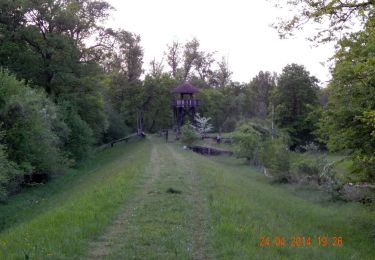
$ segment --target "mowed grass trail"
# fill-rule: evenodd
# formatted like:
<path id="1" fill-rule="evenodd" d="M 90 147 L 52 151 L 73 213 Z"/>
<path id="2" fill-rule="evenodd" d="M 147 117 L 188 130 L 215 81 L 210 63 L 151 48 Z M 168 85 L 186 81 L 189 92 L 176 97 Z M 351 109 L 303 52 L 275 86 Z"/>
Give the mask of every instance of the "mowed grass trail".
<path id="1" fill-rule="evenodd" d="M 151 137 L 146 140 L 116 146 L 98 154 L 91 165 L 59 178 L 45 185 L 16 196 L 6 205 L 0 205 L 0 259 L 25 259 L 25 255 L 33 259 L 375 259 L 375 214 L 359 204 L 320 201 L 314 191 L 303 191 L 302 195 L 287 186 L 271 184 L 268 179 L 236 158 L 206 157 L 184 150 L 177 143 L 165 143 L 163 139 Z M 334 247 L 332 237 L 343 237 L 343 245 Z M 303 243 L 292 238 L 312 237 L 311 244 Z M 329 238 L 327 245 L 318 243 L 317 236 Z M 284 245 L 275 246 L 276 237 L 285 239 Z M 269 245 L 260 246 L 261 237 L 269 239 Z"/>

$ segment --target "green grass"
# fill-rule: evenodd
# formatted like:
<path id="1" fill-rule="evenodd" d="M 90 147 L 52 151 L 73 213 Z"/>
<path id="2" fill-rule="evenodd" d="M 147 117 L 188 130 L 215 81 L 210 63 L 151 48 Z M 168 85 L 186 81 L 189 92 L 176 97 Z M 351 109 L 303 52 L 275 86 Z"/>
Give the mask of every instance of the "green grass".
<path id="1" fill-rule="evenodd" d="M 112 149 L 101 152 L 93 159 L 80 168 L 54 180 L 43 187 L 36 187 L 12 198 L 7 205 L 0 205 L 0 217 L 3 229 L 0 235 L 0 259 L 23 259 L 27 257 L 34 259 L 54 259 L 69 258 L 83 254 L 90 240 L 102 233 L 104 229 L 112 220 L 119 208 L 132 192 L 132 187 L 135 182 L 144 172 L 144 164 L 150 159 L 146 143 L 134 142 L 132 144 L 120 145 L 116 146 Z"/>
<path id="2" fill-rule="evenodd" d="M 212 233 L 212 241 L 218 258 L 227 259 L 331 259 L 372 259 L 375 254 L 375 214 L 362 207 L 360 204 L 348 203 L 321 203 L 313 198 L 322 194 L 316 195 L 314 190 L 304 191 L 301 195 L 284 185 L 272 184 L 266 178 L 239 161 L 231 158 L 216 160 L 210 162 L 194 155 L 200 166 L 200 173 L 204 178 L 210 202 Z M 329 246 L 325 247 L 319 246 L 316 240 L 317 236 L 326 236 L 330 238 L 330 245 L 334 236 L 341 236 L 344 240 L 344 247 Z M 270 237 L 271 242 L 278 236 L 285 237 L 287 245 L 282 247 L 272 245 L 268 247 L 260 247 L 259 243 L 262 236 Z M 296 236 L 311 237 L 313 241 L 312 245 L 307 247 L 296 247 L 290 246 L 290 240 Z M 305 199 L 308 195 L 309 199 Z"/>
<path id="3" fill-rule="evenodd" d="M 111 253 L 108 258 L 113 259 L 190 259 L 190 254 L 192 234 L 189 219 L 192 212 L 192 206 L 189 202 L 190 184 L 189 176 L 183 170 L 179 164 L 175 161 L 171 160 L 173 156 L 165 144 L 154 140 L 157 144 L 157 150 L 153 151 L 150 163 L 145 175 L 153 179 L 143 193 L 139 195 L 139 200 L 135 203 L 137 206 L 133 212 L 132 217 L 123 233 L 115 239 L 115 245 Z M 179 193 L 168 193 L 167 191 L 173 189 Z"/>
<path id="4" fill-rule="evenodd" d="M 360 181 L 360 176 L 356 175 L 352 173 L 352 166 L 353 162 L 348 156 L 337 154 L 333 154 L 320 152 L 316 153 L 303 153 L 291 152 L 291 160 L 292 164 L 297 164 L 303 161 L 308 160 L 312 161 L 316 160 L 320 158 L 324 160 L 328 163 L 334 163 L 334 167 L 333 169 L 335 173 L 336 178 L 340 180 L 345 183 L 349 182 L 353 182 Z"/>
<path id="5" fill-rule="evenodd" d="M 152 137 L 148 140 L 116 146 L 100 153 L 86 165 L 41 187 L 36 187 L 12 198 L 7 205 L 0 205 L 0 219 L 3 223 L 0 235 L 0 259 L 23 259 L 27 255 L 34 259 L 62 259 L 81 258 L 88 254 L 93 242 L 110 241 L 104 251 L 106 259 L 375 259 L 375 213 L 361 204 L 331 202 L 325 193 L 290 185 L 274 184 L 242 160 L 231 157 L 205 157 L 183 149 L 179 143 L 166 143 L 163 138 Z M 292 237 L 312 237 L 312 245 L 293 247 L 291 243 Z M 317 236 L 329 236 L 329 247 L 318 246 Z M 342 236 L 344 243 L 342 247 L 332 247 L 333 236 Z M 278 247 L 272 243 L 277 236 L 285 237 L 285 246 Z M 269 237 L 272 245 L 263 247 L 259 245 L 261 237 Z M 167 193 L 171 188 L 181 193 Z"/>

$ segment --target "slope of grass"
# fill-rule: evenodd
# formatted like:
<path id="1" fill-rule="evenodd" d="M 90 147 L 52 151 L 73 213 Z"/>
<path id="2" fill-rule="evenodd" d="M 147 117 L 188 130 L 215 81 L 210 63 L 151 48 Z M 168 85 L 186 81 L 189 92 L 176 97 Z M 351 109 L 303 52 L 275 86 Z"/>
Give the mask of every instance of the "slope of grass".
<path id="1" fill-rule="evenodd" d="M 208 159 L 195 155 L 185 155 L 194 158 L 198 166 L 197 170 L 204 179 L 204 184 L 207 188 L 211 215 L 211 238 L 217 258 L 224 259 L 373 259 L 375 252 L 375 214 L 358 204 L 350 203 L 320 203 L 311 199 L 302 199 L 308 195 L 309 197 L 322 196 L 322 194 L 316 195 L 314 191 L 304 191 L 303 196 L 297 196 L 285 186 L 277 184 L 270 184 L 266 178 L 240 161 L 232 158 Z M 343 246 L 334 246 L 334 237 L 341 237 L 344 241 Z M 278 237 L 285 240 L 285 246 L 277 246 L 275 242 Z M 328 238 L 328 246 L 323 243 L 319 244 L 317 237 Z M 261 246 L 262 237 L 269 239 L 270 244 Z M 311 237 L 311 246 L 307 242 L 307 237 Z M 306 242 L 298 243 L 293 242 L 303 241 L 303 236 Z"/>
<path id="2" fill-rule="evenodd" d="M 147 142 L 136 141 L 131 144 L 119 145 L 100 153 L 78 169 L 56 179 L 42 187 L 38 187 L 13 197 L 8 204 L 0 206 L 0 216 L 3 230 L 0 234 L 0 259 L 17 259 L 21 258 L 42 259 L 54 259 L 69 258 L 82 255 L 89 241 L 101 233 L 104 229 L 113 219 L 118 210 L 132 193 L 134 183 L 143 175 L 145 163 L 149 160 L 149 155 Z"/>
<path id="3" fill-rule="evenodd" d="M 205 157 L 183 149 L 180 144 L 166 144 L 164 139 L 153 138 L 149 141 L 122 145 L 102 152 L 85 168 L 81 168 L 46 185 L 28 191 L 13 198 L 8 205 L 0 206 L 0 217 L 3 221 L 3 229 L 0 235 L 0 259 L 21 259 L 26 255 L 36 259 L 69 259 L 80 258 L 90 250 L 87 244 L 106 238 L 101 256 L 107 259 L 295 259 L 372 259 L 375 254 L 375 213 L 359 204 L 351 203 L 334 203 L 324 199 L 324 193 L 316 194 L 314 190 L 293 190 L 287 185 L 274 184 L 240 159 L 224 157 Z M 342 246 L 333 246 L 333 237 L 342 237 Z M 284 239 L 284 245 L 275 245 L 276 237 Z M 328 237 L 327 246 L 323 240 Z M 320 245 L 317 237 L 321 237 Z"/>

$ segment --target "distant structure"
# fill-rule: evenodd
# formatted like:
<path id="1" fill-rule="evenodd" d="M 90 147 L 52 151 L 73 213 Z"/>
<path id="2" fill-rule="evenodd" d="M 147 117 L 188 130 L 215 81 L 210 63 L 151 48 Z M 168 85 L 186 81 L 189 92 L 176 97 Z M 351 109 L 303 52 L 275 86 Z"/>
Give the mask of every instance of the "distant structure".
<path id="1" fill-rule="evenodd" d="M 189 118 L 190 122 L 194 123 L 195 113 L 196 115 L 196 108 L 201 104 L 200 100 L 194 99 L 194 94 L 200 91 L 198 88 L 188 83 L 183 84 L 178 86 L 172 91 L 175 95 L 175 98 L 173 102 L 174 118 L 175 124 L 177 128 L 177 132 L 180 133 L 180 127 L 184 124 L 186 115 Z"/>

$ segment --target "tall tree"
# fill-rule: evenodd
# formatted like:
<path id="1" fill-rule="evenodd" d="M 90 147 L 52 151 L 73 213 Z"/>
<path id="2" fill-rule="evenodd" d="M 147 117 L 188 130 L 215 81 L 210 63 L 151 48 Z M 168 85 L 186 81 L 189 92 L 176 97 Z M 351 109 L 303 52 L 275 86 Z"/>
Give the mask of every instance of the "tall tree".
<path id="1" fill-rule="evenodd" d="M 15 1 L 1 1 L 0 6 L 1 10 L 0 27 L 0 33 L 4 36 L 1 40 L 0 57 L 0 65 L 6 67 L 16 74 L 19 78 L 23 78 L 37 88 L 42 87 L 54 102 L 59 104 L 67 101 L 71 103 L 80 117 L 89 124 L 98 140 L 106 127 L 106 120 L 103 110 L 103 103 L 99 81 L 100 70 L 95 62 L 94 55 L 90 55 L 99 45 L 86 46 L 85 42 L 91 37 L 103 32 L 104 30 L 99 24 L 102 20 L 107 18 L 110 7 L 105 1 L 83 0 L 65 0 L 59 1 L 53 0 L 45 1 L 17 0 Z"/>
<path id="2" fill-rule="evenodd" d="M 16 48 L 17 52 L 11 49 L 8 50 L 2 58 L 3 64 L 19 73 L 19 76 L 30 79 L 36 84 L 44 87 L 48 94 L 55 94 L 56 85 L 61 84 L 61 82 L 55 83 L 54 81 L 62 77 L 64 82 L 70 75 L 74 75 L 77 69 L 81 57 L 86 46 L 83 41 L 103 29 L 97 24 L 108 16 L 108 12 L 111 8 L 108 3 L 103 1 L 83 0 L 75 1 L 71 0 L 55 1 L 51 0 L 47 1 L 38 0 L 34 1 L 26 0 L 28 1 L 15 0 L 17 1 L 2 1 L 1 6 L 2 14 L 0 20 L 0 33 L 4 35 L 4 42 L 11 48 Z M 12 65 L 12 60 L 20 61 L 24 60 L 23 55 L 28 58 L 27 62 L 28 66 L 32 64 L 38 69 L 34 75 L 25 73 L 16 69 L 21 62 Z"/>
<path id="3" fill-rule="evenodd" d="M 114 129 L 118 124 L 122 130 L 126 128 L 132 129 L 136 126 L 135 121 L 136 115 L 142 108 L 142 84 L 140 77 L 143 72 L 143 49 L 140 44 L 141 36 L 122 30 L 118 31 L 112 31 L 113 39 L 112 48 L 109 52 L 103 66 L 104 66 L 106 71 L 110 76 L 106 83 L 108 87 L 106 95 L 111 104 L 107 108 L 111 113 L 112 120 L 109 127 L 113 133 L 115 133 Z M 122 122 L 119 122 L 118 118 L 122 118 Z M 117 138 L 120 133 L 116 133 L 115 135 Z"/>
<path id="4" fill-rule="evenodd" d="M 124 30 L 121 30 L 113 32 L 113 36 L 114 40 L 109 53 L 109 60 L 107 64 L 107 71 L 112 72 L 117 72 L 122 74 L 126 79 L 128 83 L 134 83 L 139 80 L 140 77 L 143 72 L 142 65 L 143 67 L 143 49 L 140 44 L 141 38 L 140 36 L 130 32 Z"/>
<path id="5" fill-rule="evenodd" d="M 262 118 L 266 118 L 268 113 L 268 109 L 270 104 L 271 94 L 273 90 L 276 85 L 276 75 L 269 72 L 260 71 L 251 81 L 249 85 L 249 89 L 252 103 L 251 105 L 252 107 L 251 112 L 254 116 Z"/>
<path id="6" fill-rule="evenodd" d="M 217 62 L 218 68 L 218 69 L 214 71 L 214 74 L 212 78 L 211 79 L 210 85 L 212 85 L 216 87 L 223 88 L 229 84 L 230 82 L 231 77 L 232 73 L 230 70 L 227 60 L 224 58 L 226 57 L 222 57 L 221 61 Z"/>
<path id="7" fill-rule="evenodd" d="M 190 74 L 194 64 L 199 57 L 200 56 L 199 49 L 200 44 L 198 40 L 195 38 L 191 39 L 193 40 L 187 42 L 184 47 L 183 56 L 183 76 L 182 81 L 186 81 L 188 78 Z"/>
<path id="8" fill-rule="evenodd" d="M 163 64 L 163 60 L 159 61 L 158 61 L 154 58 L 150 63 L 151 69 L 150 73 L 153 77 L 157 78 L 162 76 L 163 72 L 163 68 L 164 68 Z"/>
<path id="9" fill-rule="evenodd" d="M 178 83 L 169 73 L 164 73 L 158 76 L 147 75 L 144 81 L 142 88 L 142 100 L 141 98 L 142 111 L 144 111 L 144 126 L 147 131 L 151 132 L 155 132 L 163 128 L 171 128 L 173 125 L 173 115 L 172 110 L 170 106 L 173 96 L 171 91 Z"/>
<path id="10" fill-rule="evenodd" d="M 205 82 L 207 87 L 210 79 L 211 77 L 212 79 L 213 73 L 212 66 L 215 61 L 213 57 L 214 53 L 212 52 L 208 52 L 200 51 L 197 57 L 194 62 L 195 71 L 196 71 L 199 77 L 200 81 Z"/>
<path id="11" fill-rule="evenodd" d="M 283 68 L 282 72 L 278 80 L 278 84 L 274 92 L 273 101 L 275 105 L 276 121 L 279 126 L 286 129 L 292 137 L 292 149 L 298 145 L 305 144 L 313 140 L 312 132 L 315 130 L 313 125 L 307 123 L 308 114 L 313 110 L 318 101 L 317 98 L 318 85 L 317 84 L 318 80 L 309 73 L 302 65 L 290 64 Z"/>
<path id="12" fill-rule="evenodd" d="M 172 72 L 172 76 L 175 78 L 177 78 L 177 72 L 181 62 L 181 56 L 180 58 L 181 51 L 181 47 L 180 43 L 176 41 L 177 42 L 173 42 L 172 45 L 168 45 L 167 48 L 168 49 L 166 53 L 165 54 L 167 57 L 167 62 L 168 64 L 171 68 Z"/>
<path id="13" fill-rule="evenodd" d="M 375 109 L 375 73 L 374 64 L 375 60 L 374 56 L 375 40 L 375 20 L 372 16 L 367 23 L 364 31 L 359 32 L 345 38 L 339 42 L 339 47 L 335 57 L 336 65 L 333 71 L 333 79 L 328 88 L 330 96 L 326 111 L 324 113 L 321 122 L 322 127 L 320 131 L 321 137 L 328 142 L 329 149 L 333 151 L 338 151 L 345 150 L 350 153 L 355 164 L 355 170 L 363 174 L 362 176 L 363 180 L 368 180 L 375 181 L 375 142 L 374 133 L 373 116 Z"/>

